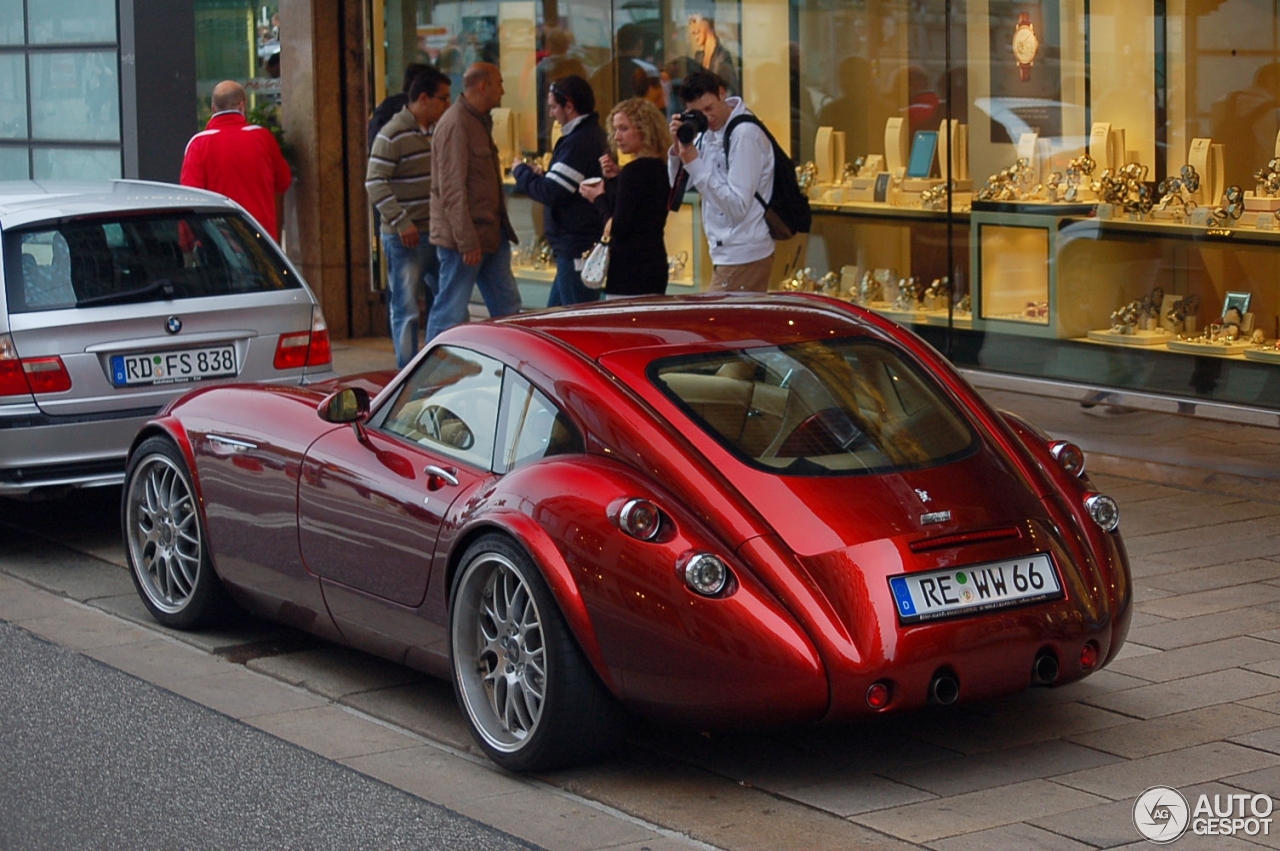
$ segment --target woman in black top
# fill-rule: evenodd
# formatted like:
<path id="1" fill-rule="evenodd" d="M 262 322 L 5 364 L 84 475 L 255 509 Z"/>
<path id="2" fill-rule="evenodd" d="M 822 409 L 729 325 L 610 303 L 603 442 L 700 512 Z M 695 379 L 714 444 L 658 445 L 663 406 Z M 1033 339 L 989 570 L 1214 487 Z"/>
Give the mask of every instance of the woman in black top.
<path id="1" fill-rule="evenodd" d="M 664 239 L 669 190 L 666 155 L 671 139 L 666 117 L 650 101 L 640 98 L 631 98 L 616 104 L 609 117 L 609 136 L 611 149 L 635 158 L 620 170 L 609 153 L 600 158 L 605 184 L 582 184 L 578 191 L 594 204 L 606 220 L 612 217 L 610 261 L 604 290 L 607 296 L 665 295 L 668 279 L 668 262 Z"/>

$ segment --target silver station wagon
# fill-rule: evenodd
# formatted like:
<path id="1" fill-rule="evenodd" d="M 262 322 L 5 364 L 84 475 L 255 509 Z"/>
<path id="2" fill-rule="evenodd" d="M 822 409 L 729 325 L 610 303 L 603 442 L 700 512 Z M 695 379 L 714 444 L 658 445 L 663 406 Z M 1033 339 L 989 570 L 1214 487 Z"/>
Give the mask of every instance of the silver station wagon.
<path id="1" fill-rule="evenodd" d="M 138 427 L 179 394 L 207 382 L 254 381 L 300 385 L 333 378 L 328 330 L 314 294 L 275 244 L 238 205 L 216 194 L 168 184 L 116 181 L 96 184 L 0 182 L 0 394 L 0 495 L 38 495 L 70 488 L 121 484 L 127 451 Z"/>

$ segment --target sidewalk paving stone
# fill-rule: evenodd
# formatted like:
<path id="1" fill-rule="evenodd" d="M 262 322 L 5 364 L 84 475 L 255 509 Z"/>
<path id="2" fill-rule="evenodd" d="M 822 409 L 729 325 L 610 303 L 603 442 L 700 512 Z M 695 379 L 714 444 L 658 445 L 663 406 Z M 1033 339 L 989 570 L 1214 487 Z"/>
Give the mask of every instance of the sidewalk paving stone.
<path id="1" fill-rule="evenodd" d="M 851 816 L 876 810 L 892 808 L 938 797 L 930 792 L 872 774 L 860 774 L 839 780 L 818 784 L 782 789 L 775 785 L 766 786 L 792 800 L 844 817 Z"/>
<path id="2" fill-rule="evenodd" d="M 422 744 L 420 740 L 390 727 L 358 716 L 342 707 L 326 704 L 267 715 L 254 715 L 244 719 L 246 723 L 333 760 L 341 761 L 352 757 L 416 747 Z"/>
<path id="3" fill-rule="evenodd" d="M 1245 772 L 1280 765 L 1280 756 L 1222 741 L 1206 744 L 1057 776 L 1053 782 L 1111 799 L 1132 802 L 1144 789 L 1157 784 L 1169 785 L 1178 788 L 1214 781 Z"/>
<path id="4" fill-rule="evenodd" d="M 1070 736 L 1072 742 L 1131 759 L 1183 749 L 1257 731 L 1280 727 L 1280 715 L 1237 703 L 1222 703 L 1187 711 Z"/>
<path id="5" fill-rule="evenodd" d="M 1238 667 L 1270 673 L 1259 669 L 1255 664 L 1280 657 L 1280 645 L 1250 636 L 1239 636 L 1220 640 L 1113 661 L 1107 670 L 1126 674 L 1151 682 L 1160 682 Z"/>
<path id="6" fill-rule="evenodd" d="M 1176 594 L 1190 593 L 1224 587 L 1262 583 L 1280 579 L 1280 559 L 1274 558 L 1249 559 L 1243 562 L 1167 573 L 1145 580 L 1150 584 Z"/>
<path id="7" fill-rule="evenodd" d="M 1273 631 L 1280 636 L 1280 613 L 1261 608 L 1245 608 L 1226 613 L 1216 613 L 1175 620 L 1160 619 L 1160 622 L 1137 625 L 1138 615 L 1134 617 L 1135 624 L 1130 631 L 1130 638 L 1138 643 L 1166 650 L 1206 643 L 1227 638 L 1249 635 L 1262 636 Z"/>
<path id="8" fill-rule="evenodd" d="M 926 843 L 943 838 L 1036 819 L 1049 815 L 1081 809 L 1103 803 L 1102 797 L 1079 790 L 1056 785 L 1049 780 L 1035 779 L 1014 784 L 853 816 L 851 820 L 912 842 Z"/>
<path id="9" fill-rule="evenodd" d="M 348 648 L 324 643 L 322 646 L 249 660 L 246 664 L 249 668 L 336 700 L 356 694 L 424 681 L 428 676 L 412 669 Z"/>
<path id="10" fill-rule="evenodd" d="M 1260 606 L 1280 600 L 1280 587 L 1261 583 L 1256 583 L 1249 585 L 1239 585 L 1157 599 L 1146 598 L 1138 605 L 1143 612 L 1173 619 L 1178 619 L 1233 610 L 1249 606 Z"/>
<path id="11" fill-rule="evenodd" d="M 1236 668 L 1222 670 L 1155 684 L 1088 699 L 1090 704 L 1129 716 L 1149 719 L 1207 706 L 1232 702 L 1280 692 L 1280 678 Z"/>
<path id="12" fill-rule="evenodd" d="M 1038 851 L 1092 851 L 1096 847 L 1029 824 L 1019 823 L 965 834 L 928 843 L 928 847 L 937 851 L 1027 851 L 1032 848 Z"/>
<path id="13" fill-rule="evenodd" d="M 917 788 L 944 798 L 999 786 L 1006 786 L 1037 778 L 1051 778 L 1056 775 L 1118 762 L 1120 757 L 1066 741 L 1047 741 L 934 762 L 885 772 L 885 776 L 907 786 Z"/>

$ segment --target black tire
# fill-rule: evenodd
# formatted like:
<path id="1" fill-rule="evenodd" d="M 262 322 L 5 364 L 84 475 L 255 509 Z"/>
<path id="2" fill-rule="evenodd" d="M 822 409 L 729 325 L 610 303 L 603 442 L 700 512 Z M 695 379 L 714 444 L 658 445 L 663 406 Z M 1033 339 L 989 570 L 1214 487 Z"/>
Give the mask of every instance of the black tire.
<path id="1" fill-rule="evenodd" d="M 177 447 L 166 437 L 149 437 L 134 452 L 126 472 L 121 511 L 123 535 L 130 572 L 140 598 L 155 620 L 167 627 L 188 630 L 212 626 L 226 621 L 237 611 L 211 564 L 201 515 L 186 462 Z"/>
<path id="2" fill-rule="evenodd" d="M 455 693 L 475 739 L 492 761 L 509 770 L 539 772 L 595 761 L 615 750 L 623 738 L 623 714 L 620 706 L 599 680 L 579 648 L 537 567 L 521 549 L 505 535 L 488 534 L 474 542 L 466 551 L 453 584 L 450 606 L 450 645 Z"/>

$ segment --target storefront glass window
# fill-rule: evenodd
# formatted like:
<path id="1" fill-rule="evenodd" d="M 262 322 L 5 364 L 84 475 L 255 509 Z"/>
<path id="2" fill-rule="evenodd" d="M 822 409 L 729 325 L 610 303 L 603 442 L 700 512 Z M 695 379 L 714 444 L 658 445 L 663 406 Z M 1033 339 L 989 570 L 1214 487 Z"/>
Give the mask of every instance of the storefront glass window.
<path id="1" fill-rule="evenodd" d="M 32 153 L 34 165 L 32 176 L 36 179 L 61 180 L 81 180 L 92 181 L 118 179 L 121 175 L 119 152 L 109 150 L 67 147 L 49 148 L 34 147 Z"/>
<path id="2" fill-rule="evenodd" d="M 41 52 L 31 54 L 32 136 L 37 139 L 86 140 L 119 140 L 119 89 L 116 77 L 117 59 L 114 51 L 96 52 Z"/>
<path id="3" fill-rule="evenodd" d="M 117 37 L 116 0 L 31 0 L 28 4 L 30 43 L 35 44 L 114 43 Z"/>
<path id="4" fill-rule="evenodd" d="M 0 44 L 16 45 L 24 43 L 25 29 L 22 0 L 0 0 Z"/>
<path id="5" fill-rule="evenodd" d="M 0 148 L 0 180 L 26 180 L 29 176 L 29 155 L 27 149 L 15 148 Z"/>
<path id="6" fill-rule="evenodd" d="M 27 135 L 27 89 L 24 57 L 20 54 L 0 54 L 0 138 L 15 139 L 25 139 Z"/>
<path id="7" fill-rule="evenodd" d="M 204 127 L 211 114 L 210 100 L 214 86 L 224 80 L 235 80 L 245 87 L 251 121 L 278 127 L 280 120 L 278 113 L 281 96 L 281 34 L 279 30 L 278 2 L 263 3 L 252 0 L 195 0 L 196 54 L 196 101 L 193 119 L 193 132 Z"/>

